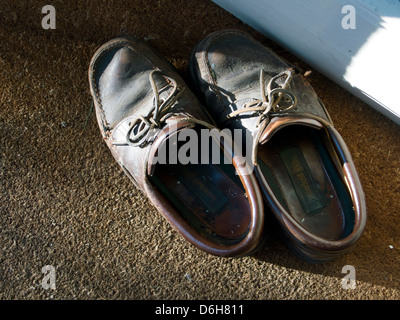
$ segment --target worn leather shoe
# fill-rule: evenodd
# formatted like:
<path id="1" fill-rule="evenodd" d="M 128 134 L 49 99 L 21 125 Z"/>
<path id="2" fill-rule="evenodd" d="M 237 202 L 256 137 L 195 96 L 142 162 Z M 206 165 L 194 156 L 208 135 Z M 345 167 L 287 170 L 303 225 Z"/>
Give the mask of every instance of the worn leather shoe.
<path id="1" fill-rule="evenodd" d="M 248 159 L 254 166 L 254 170 L 265 200 L 282 229 L 290 248 L 302 258 L 309 262 L 321 262 L 333 259 L 349 251 L 356 243 L 363 231 L 366 221 L 366 208 L 363 191 L 352 159 L 343 139 L 333 125 L 330 116 L 313 89 L 297 71 L 246 33 L 233 30 L 223 30 L 212 34 L 199 43 L 193 51 L 190 61 L 190 68 L 192 79 L 207 109 L 220 128 L 241 129 L 244 135 L 251 137 Z"/>
<path id="2" fill-rule="evenodd" d="M 259 245 L 263 237 L 264 215 L 261 194 L 255 176 L 244 172 L 240 159 L 233 155 L 232 146 L 229 142 L 229 136 L 224 136 L 214 125 L 212 120 L 171 64 L 145 42 L 134 38 L 117 38 L 103 45 L 94 55 L 90 64 L 89 73 L 90 88 L 101 133 L 113 156 L 130 179 L 151 201 L 158 210 L 181 235 L 198 248 L 214 255 L 234 257 L 246 255 L 254 251 Z M 204 130 L 210 133 L 209 142 L 210 153 L 201 149 L 205 144 L 193 144 Z M 182 163 L 179 156 L 186 155 L 188 138 L 192 136 L 190 162 Z M 217 158 L 224 159 L 220 161 L 209 161 L 216 145 Z M 231 157 L 231 162 L 225 160 L 227 155 Z"/>

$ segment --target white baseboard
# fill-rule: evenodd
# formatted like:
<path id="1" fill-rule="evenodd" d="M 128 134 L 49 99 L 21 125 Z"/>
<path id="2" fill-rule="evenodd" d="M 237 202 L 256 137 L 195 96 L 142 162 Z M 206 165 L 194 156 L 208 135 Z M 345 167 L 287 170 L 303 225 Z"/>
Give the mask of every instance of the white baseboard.
<path id="1" fill-rule="evenodd" d="M 400 63 L 400 2 L 396 0 L 212 0 L 216 3 L 252 27 L 278 43 L 305 61 L 311 66 L 349 91 L 397 123 L 400 124 Z M 351 5 L 355 10 L 355 25 L 350 25 L 352 11 L 346 11 L 346 5 Z"/>

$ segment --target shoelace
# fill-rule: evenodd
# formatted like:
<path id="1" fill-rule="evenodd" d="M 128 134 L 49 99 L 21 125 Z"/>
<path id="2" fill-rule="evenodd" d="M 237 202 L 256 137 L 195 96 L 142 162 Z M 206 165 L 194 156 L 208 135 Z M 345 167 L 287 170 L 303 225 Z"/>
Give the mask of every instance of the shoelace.
<path id="1" fill-rule="evenodd" d="M 243 113 L 253 112 L 253 116 L 258 115 L 258 120 L 256 126 L 258 130 L 254 139 L 255 141 L 259 141 L 262 133 L 269 123 L 270 117 L 290 110 L 296 107 L 297 103 L 297 97 L 290 91 L 287 88 L 292 80 L 294 70 L 290 69 L 280 73 L 272 77 L 265 88 L 265 71 L 261 68 L 260 75 L 260 83 L 261 99 L 252 101 L 245 104 L 242 109 L 232 112 L 228 115 L 226 120 L 234 118 Z M 251 155 L 253 163 L 256 164 L 258 145 L 258 143 L 253 143 L 252 153 Z M 282 77 L 286 77 L 283 85 L 272 89 L 272 87 L 276 81 Z M 283 98 L 286 103 L 292 102 L 288 105 L 279 105 Z"/>
<path id="2" fill-rule="evenodd" d="M 230 113 L 226 120 L 233 118 L 243 113 L 252 112 L 256 114 L 260 114 L 257 124 L 257 127 L 271 115 L 277 114 L 295 108 L 297 101 L 296 96 L 290 91 L 287 88 L 293 77 L 294 70 L 290 69 L 280 73 L 271 78 L 265 90 L 265 71 L 261 68 L 260 75 L 260 83 L 261 99 L 255 100 L 245 104 L 243 108 Z M 272 89 L 273 84 L 280 78 L 286 77 L 284 84 L 282 86 Z M 291 104 L 287 106 L 280 106 L 279 104 L 285 96 L 285 102 L 291 101 Z"/>
<path id="3" fill-rule="evenodd" d="M 129 128 L 126 135 L 126 141 L 122 142 L 114 142 L 113 145 L 124 145 L 139 146 L 149 141 L 154 128 L 159 128 L 165 122 L 169 115 L 167 114 L 170 109 L 176 102 L 184 91 L 184 88 L 178 88 L 177 82 L 173 79 L 167 76 L 161 70 L 154 70 L 150 73 L 149 78 L 154 95 L 153 104 L 153 109 L 145 116 L 140 115 L 133 117 L 129 124 Z M 161 75 L 169 84 L 159 90 L 156 85 L 154 77 L 156 74 Z M 160 93 L 170 88 L 172 85 L 172 90 L 165 100 L 160 99 Z"/>

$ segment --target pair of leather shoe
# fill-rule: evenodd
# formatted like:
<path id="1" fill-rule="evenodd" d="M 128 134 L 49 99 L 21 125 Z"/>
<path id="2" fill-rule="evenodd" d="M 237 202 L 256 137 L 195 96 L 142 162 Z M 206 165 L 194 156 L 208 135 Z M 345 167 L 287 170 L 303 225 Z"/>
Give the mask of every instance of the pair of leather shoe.
<path id="1" fill-rule="evenodd" d="M 193 51 L 190 60 L 190 71 L 196 95 L 189 88 L 172 65 L 145 42 L 135 38 L 117 38 L 106 43 L 94 54 L 89 69 L 89 80 L 100 130 L 113 155 L 128 177 L 151 201 L 157 209 L 182 236 L 198 248 L 214 255 L 232 257 L 247 255 L 255 251 L 261 244 L 266 232 L 265 215 L 272 213 L 278 222 L 290 248 L 306 261 L 313 262 L 328 261 L 350 250 L 362 234 L 366 220 L 366 208 L 362 188 L 350 154 L 341 136 L 335 129 L 325 108 L 310 85 L 290 66 L 268 49 L 243 32 L 232 30 L 223 30 L 210 35 L 200 42 Z"/>

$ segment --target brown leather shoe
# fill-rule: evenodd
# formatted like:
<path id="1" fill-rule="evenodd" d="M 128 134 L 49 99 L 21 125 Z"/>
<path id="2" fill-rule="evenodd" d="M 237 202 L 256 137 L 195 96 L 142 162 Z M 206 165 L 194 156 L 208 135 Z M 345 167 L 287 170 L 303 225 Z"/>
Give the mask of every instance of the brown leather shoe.
<path id="1" fill-rule="evenodd" d="M 215 127 L 207 112 L 202 108 L 197 99 L 171 65 L 153 49 L 143 41 L 133 38 L 117 38 L 105 44 L 97 51 L 92 59 L 89 70 L 89 80 L 100 130 L 113 155 L 126 174 L 132 181 L 151 201 L 158 210 L 181 235 L 194 245 L 211 254 L 222 256 L 240 256 L 248 254 L 256 249 L 262 238 L 264 218 L 260 191 L 254 175 L 247 175 L 235 155 L 230 163 L 224 164 L 225 157 L 233 154 L 227 143 L 229 136 L 224 136 L 224 143 L 219 139 L 222 134 Z M 185 147 L 186 140 L 194 134 L 198 137 L 204 130 L 210 133 L 210 155 L 198 146 L 190 156 L 191 162 L 183 164 L 177 158 L 181 149 Z M 224 159 L 221 163 L 209 164 L 216 146 L 217 158 Z"/>
<path id="2" fill-rule="evenodd" d="M 190 65 L 193 80 L 205 102 L 207 109 L 220 128 L 241 129 L 244 134 L 252 137 L 251 153 L 247 159 L 254 165 L 257 178 L 265 198 L 282 229 L 291 248 L 308 262 L 320 262 L 332 259 L 346 252 L 352 248 L 362 233 L 366 222 L 366 209 L 363 191 L 354 165 L 348 150 L 340 134 L 336 131 L 326 110 L 314 91 L 302 76 L 268 49 L 243 32 L 232 30 L 225 30 L 211 34 L 199 43 L 192 53 Z"/>

